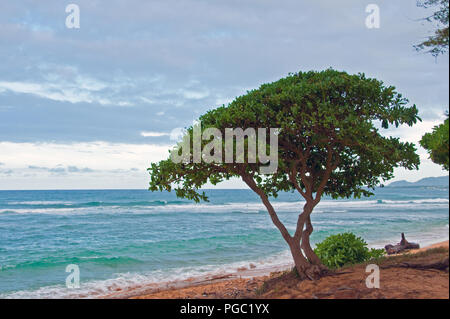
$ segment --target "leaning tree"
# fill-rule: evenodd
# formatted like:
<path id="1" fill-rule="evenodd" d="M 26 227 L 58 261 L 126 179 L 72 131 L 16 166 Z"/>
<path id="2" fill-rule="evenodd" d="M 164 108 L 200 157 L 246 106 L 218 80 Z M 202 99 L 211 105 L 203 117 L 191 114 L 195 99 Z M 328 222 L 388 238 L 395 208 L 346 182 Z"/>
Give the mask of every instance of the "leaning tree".
<path id="1" fill-rule="evenodd" d="M 289 246 L 298 273 L 302 279 L 319 277 L 327 271 L 310 246 L 310 236 L 313 230 L 310 215 L 323 196 L 328 195 L 335 199 L 373 195 L 371 190 L 392 178 L 394 168 L 418 169 L 419 161 L 414 144 L 402 142 L 397 138 L 382 136 L 379 131 L 394 125 L 406 124 L 410 126 L 420 120 L 416 106 L 407 106 L 408 101 L 391 86 L 387 86 L 375 79 L 366 78 L 364 74 L 352 75 L 331 69 L 319 72 L 301 72 L 292 74 L 275 82 L 266 84 L 239 97 L 229 104 L 212 110 L 199 118 L 202 133 L 212 128 L 216 134 L 208 133 L 206 139 L 201 142 L 204 151 L 202 155 L 204 160 L 192 160 L 199 147 L 194 145 L 195 126 L 187 128 L 184 140 L 189 142 L 189 152 L 184 153 L 183 161 L 164 160 L 154 164 L 148 169 L 151 176 L 150 191 L 170 191 L 174 189 L 178 197 L 187 198 L 198 202 L 209 198 L 199 189 L 208 182 L 215 184 L 233 177 L 240 177 L 261 199 L 274 223 Z M 243 135 L 245 151 L 242 157 L 242 148 L 237 147 L 237 139 L 232 141 L 233 161 L 223 161 L 223 155 L 228 150 L 222 138 L 230 128 L 241 128 L 245 134 L 251 128 L 276 128 L 277 145 L 270 147 L 270 135 L 258 136 L 258 146 L 262 145 L 269 154 L 274 148 L 277 153 L 276 169 L 268 174 L 263 168 L 270 164 L 259 151 L 255 158 L 244 154 L 252 147 L 251 134 Z M 285 191 L 297 192 L 304 200 L 303 210 L 300 207 L 295 232 L 290 233 L 278 217 L 270 199 Z M 170 152 L 179 157 L 182 151 L 179 145 Z M 210 155 L 216 155 L 213 161 Z"/>

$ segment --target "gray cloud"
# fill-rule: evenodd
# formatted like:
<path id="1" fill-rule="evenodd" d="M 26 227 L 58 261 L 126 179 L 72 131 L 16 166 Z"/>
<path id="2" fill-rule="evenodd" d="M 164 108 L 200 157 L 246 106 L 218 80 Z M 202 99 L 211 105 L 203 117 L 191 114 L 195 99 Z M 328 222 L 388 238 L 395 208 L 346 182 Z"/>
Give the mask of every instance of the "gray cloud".
<path id="1" fill-rule="evenodd" d="M 139 135 L 143 131 L 167 132 L 174 128 L 188 125 L 203 112 L 226 102 L 252 88 L 299 70 L 321 69 L 332 67 L 353 73 L 364 72 L 369 76 L 379 78 L 394 86 L 419 107 L 423 119 L 437 119 L 448 107 L 448 57 L 439 58 L 437 62 L 429 55 L 416 53 L 411 47 L 430 32 L 431 26 L 417 21 L 427 13 L 409 0 L 380 3 L 381 29 L 370 30 L 365 27 L 365 4 L 355 0 L 333 1 L 234 1 L 213 2 L 200 0 L 126 1 L 112 0 L 106 4 L 84 0 L 77 1 L 81 11 L 81 29 L 71 30 L 65 28 L 65 3 L 54 1 L 37 2 L 28 0 L 8 3 L 0 13 L 0 97 L 10 108 L 2 110 L 3 123 L 0 127 L 0 137 L 13 141 L 58 141 L 62 142 L 102 140 L 120 142 L 145 143 L 146 139 Z"/>
<path id="2" fill-rule="evenodd" d="M 95 170 L 85 167 L 87 168 L 79 168 L 75 166 L 70 166 L 64 167 L 61 165 L 51 168 L 38 166 L 30 165 L 27 167 L 31 170 L 46 171 L 50 173 L 57 174 L 78 173 L 90 173 L 95 172 Z"/>
<path id="3" fill-rule="evenodd" d="M 13 172 L 13 170 L 9 169 L 0 169 L 0 174 L 6 176 L 12 176 Z"/>
<path id="4" fill-rule="evenodd" d="M 68 172 L 73 173 L 90 173 L 94 172 L 94 170 L 86 167 L 87 168 L 79 168 L 75 166 L 68 166 L 67 169 Z"/>
<path id="5" fill-rule="evenodd" d="M 29 168 L 27 169 L 38 171 L 43 171 L 57 175 L 63 175 L 67 173 L 65 168 L 61 166 L 59 166 L 51 168 L 38 166 L 31 165 L 27 167 Z"/>
<path id="6" fill-rule="evenodd" d="M 33 166 L 35 165 L 31 165 L 27 167 L 29 168 L 27 169 L 36 170 L 47 170 L 49 169 L 45 167 Z"/>

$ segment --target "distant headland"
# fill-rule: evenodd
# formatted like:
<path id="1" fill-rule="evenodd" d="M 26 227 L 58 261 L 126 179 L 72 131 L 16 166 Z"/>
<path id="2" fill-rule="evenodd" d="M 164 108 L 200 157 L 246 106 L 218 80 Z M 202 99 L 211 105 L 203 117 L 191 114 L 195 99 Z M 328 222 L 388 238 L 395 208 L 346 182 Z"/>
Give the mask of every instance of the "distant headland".
<path id="1" fill-rule="evenodd" d="M 438 177 L 429 177 L 421 179 L 415 182 L 410 182 L 403 180 L 390 183 L 387 187 L 401 187 L 422 186 L 434 186 L 445 187 L 449 187 L 449 176 L 442 176 Z"/>

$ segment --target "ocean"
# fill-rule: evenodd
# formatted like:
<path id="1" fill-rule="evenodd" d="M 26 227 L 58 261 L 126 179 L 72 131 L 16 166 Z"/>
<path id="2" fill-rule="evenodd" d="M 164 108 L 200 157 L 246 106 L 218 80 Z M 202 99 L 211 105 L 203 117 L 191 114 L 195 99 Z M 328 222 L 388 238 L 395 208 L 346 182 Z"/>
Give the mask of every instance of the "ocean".
<path id="1" fill-rule="evenodd" d="M 180 280 L 207 274 L 219 274 L 252 264 L 258 268 L 291 265 L 292 261 L 286 245 L 257 196 L 251 190 L 206 190 L 211 202 L 196 204 L 190 201 L 176 198 L 174 193 L 152 193 L 146 190 L 56 190 L 52 191 L 0 191 L 0 298 L 60 298 L 99 297 L 120 290 L 148 284 Z M 334 200 L 324 197 L 311 216 L 314 229 L 311 240 L 313 245 L 334 233 L 352 232 L 365 239 L 372 248 L 400 241 L 400 233 L 404 232 L 409 241 L 417 242 L 422 246 L 449 239 L 449 189 L 445 187 L 387 187 L 377 189 L 373 197 L 360 199 Z M 302 210 L 303 202 L 297 193 L 284 193 L 272 201 L 280 218 L 292 233 L 295 226 L 297 215 Z M 71 264 L 78 265 L 80 274 L 80 288 L 71 289 L 66 287 L 66 267 Z"/>

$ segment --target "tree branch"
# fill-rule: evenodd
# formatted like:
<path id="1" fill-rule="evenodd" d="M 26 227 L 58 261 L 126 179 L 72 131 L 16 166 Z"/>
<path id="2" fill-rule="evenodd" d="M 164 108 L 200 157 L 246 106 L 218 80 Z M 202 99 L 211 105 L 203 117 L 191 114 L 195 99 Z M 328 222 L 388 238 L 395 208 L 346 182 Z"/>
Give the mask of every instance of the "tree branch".
<path id="1" fill-rule="evenodd" d="M 326 168 L 321 180 L 321 182 L 316 192 L 316 196 L 314 200 L 315 206 L 320 200 L 326 185 L 327 184 L 332 172 L 337 166 L 337 162 L 333 164 L 332 162 L 333 154 L 330 143 L 327 146 L 327 150 L 328 154 L 327 159 Z"/>
<path id="2" fill-rule="evenodd" d="M 268 199 L 267 195 L 257 186 L 252 176 L 246 173 L 242 173 L 242 179 L 253 191 L 259 195 L 263 203 L 266 207 L 271 218 L 274 224 L 279 230 L 284 239 L 289 243 L 292 238 L 282 222 L 279 219 L 272 205 Z"/>
<path id="3" fill-rule="evenodd" d="M 291 167 L 291 169 L 289 172 L 289 179 L 296 189 L 305 199 L 307 198 L 307 194 L 306 193 L 299 185 L 296 179 L 297 171 L 295 167 Z"/>

